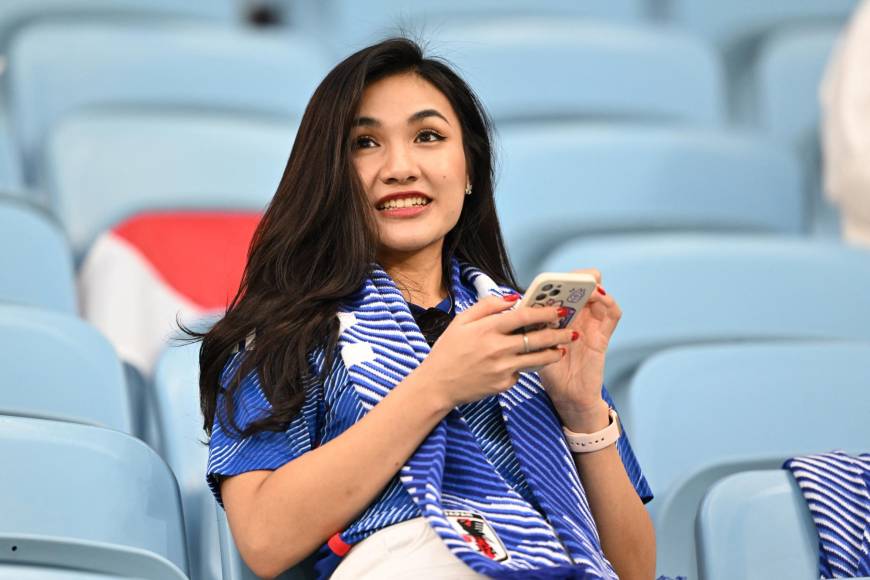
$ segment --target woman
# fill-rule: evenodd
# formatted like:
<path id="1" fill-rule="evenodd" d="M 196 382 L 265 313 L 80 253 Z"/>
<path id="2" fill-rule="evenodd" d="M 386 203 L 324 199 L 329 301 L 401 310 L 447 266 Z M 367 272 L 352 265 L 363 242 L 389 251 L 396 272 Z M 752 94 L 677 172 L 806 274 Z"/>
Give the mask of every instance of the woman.
<path id="1" fill-rule="evenodd" d="M 201 358 L 201 398 L 206 430 L 211 435 L 208 482 L 226 511 L 238 549 L 255 574 L 271 578 L 317 551 L 321 578 L 448 577 L 650 578 L 654 568 L 654 537 L 642 500 L 652 497 L 625 438 L 595 453 L 570 454 L 562 427 L 584 434 L 599 433 L 614 421 L 602 383 L 606 345 L 621 314 L 616 302 L 601 289 L 567 329 L 548 328 L 514 335 L 516 328 L 559 321 L 557 308 L 511 309 L 518 297 L 494 210 L 489 124 L 472 92 L 444 63 L 424 58 L 417 44 L 395 38 L 357 52 L 335 67 L 318 87 L 304 115 L 284 176 L 255 236 L 241 289 L 222 320 L 204 336 Z M 540 373 L 521 372 L 542 365 Z"/>

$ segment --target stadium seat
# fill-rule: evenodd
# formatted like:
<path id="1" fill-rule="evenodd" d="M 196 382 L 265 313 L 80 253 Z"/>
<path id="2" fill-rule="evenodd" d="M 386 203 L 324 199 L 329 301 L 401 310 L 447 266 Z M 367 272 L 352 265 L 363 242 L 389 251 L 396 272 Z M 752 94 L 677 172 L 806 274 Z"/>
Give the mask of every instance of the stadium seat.
<path id="1" fill-rule="evenodd" d="M 209 110 L 259 113 L 293 119 L 300 117 L 314 89 L 328 69 L 328 61 L 310 41 L 300 36 L 238 28 L 169 22 L 163 24 L 47 23 L 33 25 L 17 35 L 9 51 L 8 80 L 10 117 L 14 122 L 14 132 L 24 160 L 28 182 L 34 182 L 40 152 L 49 131 L 58 120 L 74 111 L 87 108 L 154 108 L 180 110 L 186 112 Z M 135 159 L 128 148 L 125 152 L 130 162 Z"/>
<path id="2" fill-rule="evenodd" d="M 122 358 L 148 377 L 168 335 L 175 331 L 177 314 L 187 323 L 226 307 L 237 290 L 251 237 L 261 212 L 277 188 L 295 136 L 295 124 L 245 116 L 144 113 L 93 113 L 71 116 L 52 133 L 46 157 L 47 176 L 56 209 L 69 234 L 75 253 L 84 257 L 79 274 L 82 314 L 109 337 Z"/>
<path id="3" fill-rule="evenodd" d="M 16 191 L 22 188 L 23 183 L 20 163 L 18 159 L 18 150 L 12 138 L 6 113 L 4 109 L 4 103 L 2 97 L 0 97 L 0 191 Z"/>
<path id="4" fill-rule="evenodd" d="M 646 15 L 646 3 L 642 0 L 616 0 L 609 2 L 577 2 L 570 0 L 553 0 L 543 3 L 532 0 L 477 0 L 473 3 L 459 0 L 422 0 L 410 3 L 399 0 L 378 0 L 362 3 L 352 0 L 298 1 L 280 0 L 293 26 L 318 29 L 337 54 L 347 54 L 382 38 L 404 32 L 425 38 L 439 31 L 443 26 L 464 22 L 478 22 L 490 19 L 494 15 L 516 17 L 544 16 L 555 18 L 588 18 L 594 20 L 639 21 Z"/>
<path id="5" fill-rule="evenodd" d="M 26 202 L 20 197 L 0 195 L 0 271 L 4 272 L 0 285 L 0 303 L 13 303 L 50 309 L 74 315 L 77 310 L 72 256 L 63 232 L 53 219 L 44 211 Z"/>
<path id="6" fill-rule="evenodd" d="M 674 127 L 591 125 L 581 124 L 543 124 L 506 128 L 499 133 L 503 156 L 496 197 L 500 218 L 511 257 L 523 284 L 530 282 L 546 253 L 567 240 L 587 235 L 670 230 L 715 231 L 764 231 L 796 234 L 804 228 L 805 208 L 801 187 L 800 169 L 790 149 L 736 134 Z"/>
<path id="7" fill-rule="evenodd" d="M 754 46 L 764 36 L 774 31 L 792 26 L 830 22 L 844 23 L 858 2 L 857 0 L 803 0 L 796 2 L 789 0 L 776 0 L 760 3 L 749 0 L 738 0 L 722 3 L 711 3 L 704 0 L 652 0 L 653 12 L 660 18 L 673 25 L 703 36 L 717 45 L 725 53 L 730 70 L 737 70 L 747 66 L 751 59 Z"/>
<path id="8" fill-rule="evenodd" d="M 262 211 L 276 190 L 291 150 L 296 130 L 296 123 L 239 115 L 197 114 L 168 114 L 164 112 L 91 112 L 70 116 L 51 133 L 46 152 L 45 169 L 52 205 L 68 233 L 75 255 L 82 256 L 100 233 L 142 211 L 171 210 L 231 210 Z"/>
<path id="9" fill-rule="evenodd" d="M 193 2 L 182 0 L 4 0 L 0 5 L 0 55 L 4 54 L 6 45 L 18 30 L 38 20 L 49 19 L 66 19 L 79 18 L 91 20 L 98 19 L 114 20 L 171 17 L 182 18 L 186 17 L 230 22 L 238 18 L 240 5 L 234 0 L 210 0 L 206 2 Z"/>
<path id="10" fill-rule="evenodd" d="M 199 401 L 199 343 L 183 344 L 171 344 L 161 356 L 154 373 L 154 390 L 157 403 L 158 424 L 162 427 L 163 456 L 179 483 L 183 505 L 192 576 L 200 578 L 221 579 L 221 552 L 217 549 L 219 545 L 217 522 L 214 517 L 214 500 L 205 479 L 208 452 Z"/>
<path id="11" fill-rule="evenodd" d="M 827 202 L 822 193 L 821 162 L 819 138 L 820 102 L 820 88 L 830 55 L 838 37 L 839 27 L 830 25 L 798 28 L 771 35 L 760 48 L 754 72 L 754 79 L 747 88 L 748 107 L 747 114 L 761 130 L 795 148 L 803 165 L 811 226 L 814 233 L 839 236 L 839 220 L 837 210 Z"/>
<path id="12" fill-rule="evenodd" d="M 791 456 L 842 449 L 848 452 L 863 452 L 870 437 L 867 410 L 870 406 L 870 342 L 816 341 L 809 342 L 739 343 L 678 348 L 659 353 L 643 363 L 628 386 L 624 407 L 626 432 L 631 433 L 633 447 L 657 498 L 649 506 L 657 534 L 657 567 L 662 575 L 697 577 L 693 533 L 698 506 L 710 484 L 726 475 L 746 469 L 774 468 Z M 746 303 L 755 300 L 759 287 L 753 283 L 751 293 L 741 293 Z M 817 295 L 807 303 L 808 310 L 817 307 L 826 297 Z M 801 324 L 813 325 L 816 321 L 804 315 Z"/>
<path id="13" fill-rule="evenodd" d="M 181 509 L 176 482 L 163 461 L 141 441 L 117 431 L 86 425 L 30 418 L 0 416 L 0 455 L 3 459 L 3 475 L 0 479 L 0 536 L 0 573 L 22 573 L 14 578 L 80 578 L 75 574 L 86 574 L 86 578 L 137 578 L 153 580 L 186 580 L 188 571 Z"/>
<path id="14" fill-rule="evenodd" d="M 606 380 L 610 391 L 619 404 L 623 386 L 641 360 L 662 349 L 692 343 L 740 340 L 815 339 L 843 338 L 870 341 L 870 310 L 864 289 L 870 286 L 870 253 L 838 244 L 772 236 L 724 236 L 681 234 L 606 237 L 568 242 L 553 252 L 541 265 L 541 271 L 563 271 L 593 267 L 602 270 L 604 288 L 618 300 L 624 314 L 609 348 Z"/>
<path id="15" fill-rule="evenodd" d="M 132 433 L 131 406 L 120 361 L 109 343 L 91 326 L 74 316 L 37 308 L 0 304 L 0 366 L 3 370 L 3 387 L 0 391 L 0 414 L 40 417 L 92 424 Z"/>
<path id="16" fill-rule="evenodd" d="M 819 93 L 826 66 L 840 31 L 839 26 L 823 26 L 794 28 L 773 34 L 761 45 L 754 69 L 755 82 L 751 89 L 755 96 L 753 109 L 750 113 L 759 127 L 767 133 L 791 145 L 802 149 L 811 146 L 817 149 L 820 112 Z"/>
<path id="17" fill-rule="evenodd" d="M 192 570 L 200 570 L 198 576 L 206 578 L 221 578 L 221 569 L 223 580 L 252 580 L 256 578 L 242 560 L 233 542 L 223 510 L 216 504 L 205 480 L 208 451 L 203 443 L 205 439 L 199 402 L 199 343 L 170 345 L 162 355 L 155 371 L 155 392 L 158 403 L 159 423 L 163 426 L 165 446 L 164 456 L 180 484 L 186 519 L 187 535 L 190 548 Z M 284 580 L 308 578 L 309 568 L 297 567 L 281 576 Z"/>
<path id="18" fill-rule="evenodd" d="M 819 537 L 804 498 L 793 476 L 786 470 L 769 470 L 749 471 L 731 475 L 715 483 L 704 497 L 698 514 L 696 536 L 700 577 L 706 580 L 730 580 L 736 578 L 748 580 L 765 580 L 773 578 L 787 578 L 791 580 L 815 580 L 819 578 Z"/>
<path id="19" fill-rule="evenodd" d="M 481 24 L 459 24 L 440 28 L 428 39 L 433 53 L 446 57 L 476 92 L 500 129 L 512 121 L 551 119 L 621 119 L 718 126 L 724 119 L 723 75 L 717 55 L 705 44 L 689 36 L 648 27 L 611 24 L 568 18 L 533 18 L 493 19 Z"/>

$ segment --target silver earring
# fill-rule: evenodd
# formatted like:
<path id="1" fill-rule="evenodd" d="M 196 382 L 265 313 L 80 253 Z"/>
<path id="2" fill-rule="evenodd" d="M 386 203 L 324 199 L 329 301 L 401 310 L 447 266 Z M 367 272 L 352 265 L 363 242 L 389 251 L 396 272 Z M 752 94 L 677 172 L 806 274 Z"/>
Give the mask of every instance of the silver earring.
<path id="1" fill-rule="evenodd" d="M 466 194 L 464 195 L 471 195 L 472 191 L 472 188 L 470 184 L 468 184 L 465 189 L 464 193 Z"/>

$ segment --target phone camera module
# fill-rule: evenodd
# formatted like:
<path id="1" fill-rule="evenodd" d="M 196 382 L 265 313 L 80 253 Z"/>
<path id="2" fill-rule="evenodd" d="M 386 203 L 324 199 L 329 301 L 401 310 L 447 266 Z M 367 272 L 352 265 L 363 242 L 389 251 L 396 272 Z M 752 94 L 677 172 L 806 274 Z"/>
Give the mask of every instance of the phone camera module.
<path id="1" fill-rule="evenodd" d="M 549 293 L 550 296 L 556 296 L 561 293 L 560 292 L 560 291 L 557 287 L 557 289 L 554 289 L 551 291 Z"/>
<path id="2" fill-rule="evenodd" d="M 554 285 L 550 284 L 545 284 L 541 289 L 542 292 L 546 292 L 552 289 Z"/>
<path id="3" fill-rule="evenodd" d="M 542 294 L 544 293 L 537 295 L 535 298 L 536 301 L 541 301 L 547 298 L 546 294 Z"/>

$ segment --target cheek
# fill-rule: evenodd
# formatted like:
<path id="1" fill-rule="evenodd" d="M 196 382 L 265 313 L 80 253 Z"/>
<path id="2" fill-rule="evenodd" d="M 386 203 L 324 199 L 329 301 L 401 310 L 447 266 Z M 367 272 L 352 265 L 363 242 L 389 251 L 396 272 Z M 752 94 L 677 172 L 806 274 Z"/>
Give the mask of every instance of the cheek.
<path id="1" fill-rule="evenodd" d="M 353 165 L 362 184 L 366 191 L 370 190 L 373 181 L 376 174 L 376 167 L 371 159 L 359 158 L 353 160 Z"/>

